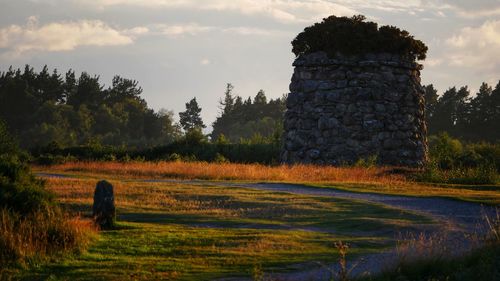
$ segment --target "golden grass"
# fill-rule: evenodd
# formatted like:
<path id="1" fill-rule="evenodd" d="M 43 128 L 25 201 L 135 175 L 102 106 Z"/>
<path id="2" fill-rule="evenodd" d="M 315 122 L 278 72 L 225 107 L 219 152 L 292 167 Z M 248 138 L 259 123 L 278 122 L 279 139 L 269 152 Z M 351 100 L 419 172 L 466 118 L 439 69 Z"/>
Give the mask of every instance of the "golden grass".
<path id="1" fill-rule="evenodd" d="M 99 174 L 107 174 L 138 178 L 165 178 L 188 179 L 223 180 L 273 181 L 284 182 L 310 182 L 321 183 L 328 182 L 357 183 L 376 183 L 389 184 L 405 182 L 405 177 L 401 175 L 389 174 L 390 168 L 334 167 L 330 166 L 296 165 L 269 166 L 258 164 L 210 163 L 204 162 L 130 162 L 126 163 L 116 162 L 74 162 L 59 165 L 51 166 L 49 170 L 60 171 L 87 172 Z"/>
<path id="2" fill-rule="evenodd" d="M 283 166 L 270 166 L 255 164 L 214 163 L 198 162 L 131 162 L 127 163 L 113 162 L 74 162 L 48 167 L 35 167 L 35 170 L 51 173 L 63 173 L 80 174 L 97 178 L 137 179 L 141 178 L 158 179 L 164 178 L 181 179 L 195 179 L 220 181 L 227 180 L 279 182 L 309 184 L 332 187 L 359 192 L 370 192 L 400 195 L 423 196 L 441 196 L 492 204 L 500 204 L 500 193 L 498 188 L 480 188 L 476 186 L 454 185 L 441 185 L 421 183 L 407 179 L 404 175 L 391 173 L 392 168 L 386 167 L 374 167 L 370 168 L 356 167 L 340 167 L 305 165 Z"/>
<path id="3" fill-rule="evenodd" d="M 180 186 L 174 183 L 151 183 L 112 181 L 115 195 L 115 204 L 121 208 L 132 210 L 150 211 L 167 210 L 171 213 L 175 213 L 192 214 L 201 213 L 205 215 L 216 215 L 228 217 L 235 216 L 235 211 L 224 207 L 222 201 L 210 200 L 200 200 L 205 196 L 223 196 L 224 194 L 222 190 L 197 186 L 192 186 L 186 185 Z M 66 204 L 73 204 L 91 206 L 93 202 L 93 195 L 95 187 L 95 179 L 83 179 L 49 178 L 47 181 L 47 188 L 55 193 L 59 202 Z M 236 189 L 234 193 L 240 193 Z"/>
<path id="4" fill-rule="evenodd" d="M 0 263 L 7 265 L 12 263 L 23 264 L 30 260 L 44 260 L 56 254 L 85 250 L 89 246 L 91 238 L 97 231 L 92 221 L 63 214 L 59 209 L 55 207 L 49 210 L 36 212 L 26 216 L 22 216 L 13 213 L 5 209 L 0 210 Z"/>

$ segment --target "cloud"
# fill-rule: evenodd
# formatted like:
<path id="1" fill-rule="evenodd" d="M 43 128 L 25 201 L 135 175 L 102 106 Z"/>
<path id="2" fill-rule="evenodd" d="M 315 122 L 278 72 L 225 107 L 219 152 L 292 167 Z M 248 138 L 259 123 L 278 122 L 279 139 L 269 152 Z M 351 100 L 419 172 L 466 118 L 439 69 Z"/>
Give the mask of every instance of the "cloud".
<path id="1" fill-rule="evenodd" d="M 149 8 L 155 8 L 159 7 L 168 8 L 186 8 L 202 10 L 218 11 L 235 12 L 246 15 L 257 16 L 261 15 L 272 18 L 283 23 L 298 23 L 316 21 L 326 16 L 333 14 L 343 16 L 348 16 L 358 13 L 353 8 L 349 8 L 347 5 L 335 3 L 325 0 L 304 0 L 300 1 L 296 0 L 206 0 L 202 1 L 194 0 L 150 0 L 146 1 L 138 0 L 98 0 L 94 1 L 74 0 L 85 5 L 95 5 L 102 9 L 111 6 L 125 5 Z"/>
<path id="2" fill-rule="evenodd" d="M 284 34 L 288 35 L 288 33 L 283 31 L 268 29 L 257 28 L 251 27 L 232 27 L 228 28 L 223 28 L 220 30 L 226 33 L 231 33 L 241 35 L 247 35 L 266 36 L 273 36 L 284 35 Z"/>
<path id="3" fill-rule="evenodd" d="M 439 58 L 428 58 L 422 63 L 426 66 L 433 67 L 441 65 L 443 63 L 443 59 Z"/>
<path id="4" fill-rule="evenodd" d="M 266 29 L 251 27 L 242 26 L 236 27 L 224 27 L 218 26 L 202 25 L 198 23 L 187 23 L 183 24 L 155 24 L 150 26 L 147 33 L 159 35 L 165 35 L 172 38 L 179 38 L 185 36 L 196 36 L 204 33 L 211 32 L 220 32 L 228 34 L 233 34 L 247 36 L 255 35 L 256 36 L 269 36 L 290 35 L 283 31 L 272 29 Z"/>
<path id="5" fill-rule="evenodd" d="M 139 26 L 141 27 L 136 27 L 129 29 L 124 30 L 123 33 L 128 35 L 135 36 L 142 35 L 146 34 L 150 32 L 149 28 L 147 27 Z"/>
<path id="6" fill-rule="evenodd" d="M 211 62 L 209 59 L 205 58 L 200 61 L 200 65 L 209 65 Z"/>
<path id="7" fill-rule="evenodd" d="M 127 45 L 133 43 L 133 38 L 124 32 L 115 29 L 100 21 L 92 20 L 82 20 L 74 22 L 56 22 L 43 25 L 39 25 L 37 18 L 31 16 L 25 26 L 15 25 L 11 25 L 0 29 L 0 48 L 5 49 L 8 56 L 18 56 L 27 52 L 42 51 L 69 51 L 81 46 L 110 46 Z M 133 29 L 128 31 L 138 33 L 145 30 Z"/>
<path id="8" fill-rule="evenodd" d="M 211 26 L 206 26 L 200 25 L 196 23 L 189 23 L 187 24 L 176 24 L 172 25 L 160 24 L 156 25 L 155 27 L 160 30 L 160 33 L 171 37 L 175 37 L 185 35 L 195 35 L 213 30 L 215 28 Z"/>
<path id="9" fill-rule="evenodd" d="M 500 20 L 485 21 L 480 27 L 465 27 L 445 41 L 450 50 L 447 55 L 450 65 L 466 67 L 472 67 L 476 69 L 481 73 L 496 72 L 495 75 L 500 76 Z"/>
<path id="10" fill-rule="evenodd" d="M 472 19 L 490 17 L 494 17 L 500 15 L 500 4 L 498 0 L 481 0 L 477 1 L 463 0 L 445 0 L 443 1 L 439 1 L 443 9 L 450 10 L 458 16 L 464 18 Z M 436 0 L 427 0 L 430 2 L 436 2 Z"/>
<path id="11" fill-rule="evenodd" d="M 456 13 L 460 16 L 466 18 L 472 18 L 470 19 L 476 18 L 480 18 L 491 17 L 500 16 L 500 7 L 496 7 L 498 8 L 486 9 L 473 10 L 461 9 L 456 9 Z"/>

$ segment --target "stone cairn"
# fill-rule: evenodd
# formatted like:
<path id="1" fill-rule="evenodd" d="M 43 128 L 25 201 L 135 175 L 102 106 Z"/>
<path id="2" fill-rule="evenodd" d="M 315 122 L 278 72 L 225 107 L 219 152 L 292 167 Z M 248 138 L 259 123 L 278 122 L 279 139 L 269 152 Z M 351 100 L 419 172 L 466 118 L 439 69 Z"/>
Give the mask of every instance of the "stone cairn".
<path id="1" fill-rule="evenodd" d="M 98 182 L 96 186 L 94 194 L 93 211 L 93 216 L 97 225 L 99 225 L 101 229 L 112 228 L 114 225 L 116 216 L 113 187 L 109 182 L 104 180 Z"/>
<path id="2" fill-rule="evenodd" d="M 329 58 L 325 52 L 316 52 L 310 54 L 300 55 L 293 64 L 295 68 L 291 81 L 284 124 L 284 147 L 282 153 L 282 161 L 289 164 L 298 163 L 309 163 L 331 165 L 351 164 L 361 159 L 376 158 L 378 164 L 417 167 L 422 166 L 427 160 L 426 127 L 424 117 L 424 93 L 420 83 L 420 75 L 421 65 L 400 56 L 385 53 L 348 56 L 338 54 Z"/>

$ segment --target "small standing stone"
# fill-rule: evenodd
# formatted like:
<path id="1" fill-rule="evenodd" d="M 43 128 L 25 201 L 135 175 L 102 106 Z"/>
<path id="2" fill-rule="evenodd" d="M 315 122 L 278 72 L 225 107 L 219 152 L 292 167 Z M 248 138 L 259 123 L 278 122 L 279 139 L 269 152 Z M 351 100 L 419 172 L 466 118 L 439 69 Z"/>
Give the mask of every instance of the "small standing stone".
<path id="1" fill-rule="evenodd" d="M 110 228 L 114 226 L 116 216 L 113 187 L 108 181 L 102 180 L 97 183 L 94 195 L 93 212 L 93 216 L 97 224 L 102 228 Z"/>

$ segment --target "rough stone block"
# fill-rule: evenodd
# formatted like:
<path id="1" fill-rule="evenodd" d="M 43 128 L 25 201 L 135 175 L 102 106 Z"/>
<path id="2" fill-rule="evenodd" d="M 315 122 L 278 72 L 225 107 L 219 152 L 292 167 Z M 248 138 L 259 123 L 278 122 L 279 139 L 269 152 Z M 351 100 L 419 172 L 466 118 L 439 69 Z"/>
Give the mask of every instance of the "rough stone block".
<path id="1" fill-rule="evenodd" d="M 93 216 L 95 221 L 97 225 L 104 229 L 113 227 L 115 222 L 116 216 L 116 211 L 114 199 L 114 195 L 113 186 L 107 181 L 103 180 L 98 182 L 96 186 L 94 194 L 93 211 Z"/>

